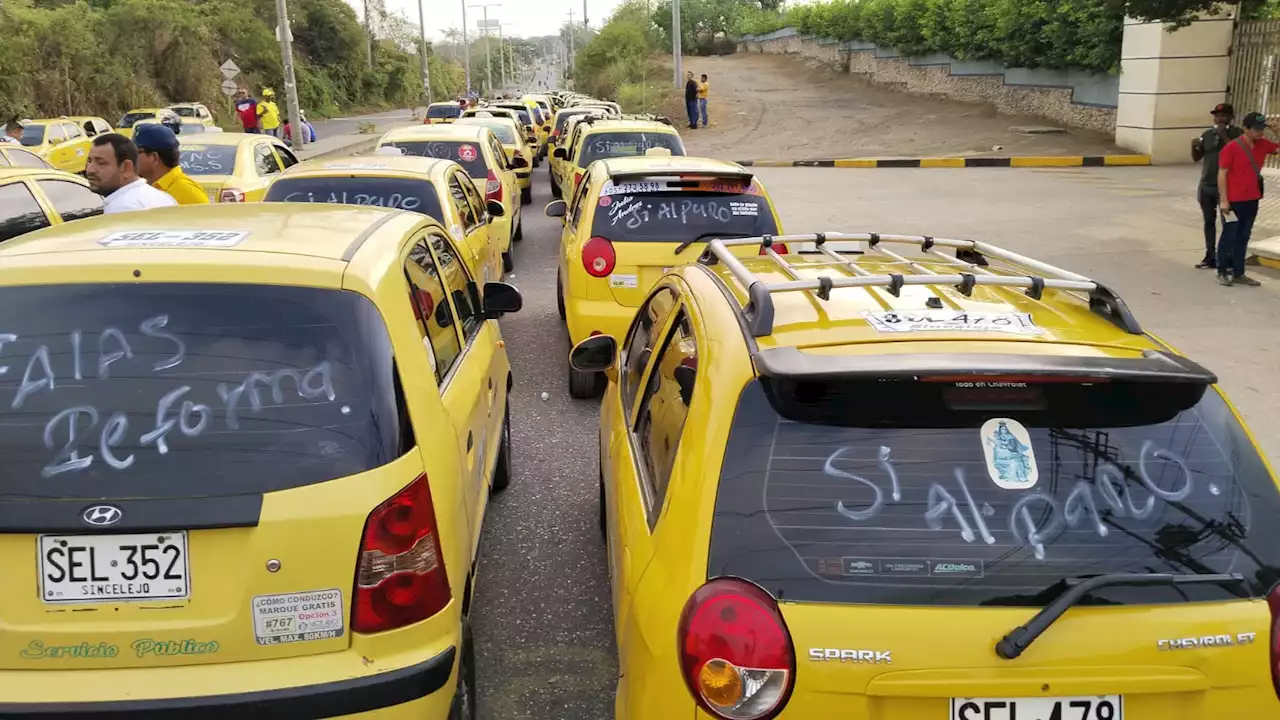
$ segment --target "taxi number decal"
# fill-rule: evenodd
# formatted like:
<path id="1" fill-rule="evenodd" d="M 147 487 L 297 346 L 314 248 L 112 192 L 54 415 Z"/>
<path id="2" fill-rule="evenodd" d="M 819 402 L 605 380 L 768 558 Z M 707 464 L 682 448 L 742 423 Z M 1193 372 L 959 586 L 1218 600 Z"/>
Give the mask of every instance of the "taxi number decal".
<path id="1" fill-rule="evenodd" d="M 873 312 L 865 311 L 860 314 L 878 332 L 915 332 L 928 331 L 951 332 L 996 332 L 1023 335 L 1041 335 L 1044 331 L 1035 325 L 1029 313 L 978 313 L 958 311 L 885 311 Z"/>
<path id="2" fill-rule="evenodd" d="M 274 645 L 341 637 L 344 632 L 344 615 L 342 590 L 334 589 L 271 595 L 261 595 L 253 597 L 251 605 L 253 613 L 255 638 L 259 645 Z"/>
<path id="3" fill-rule="evenodd" d="M 601 190 L 601 195 L 621 195 L 652 192 L 661 192 L 667 189 L 663 183 L 653 182 L 641 182 L 637 183 L 625 183 L 620 185 L 606 184 Z"/>
<path id="4" fill-rule="evenodd" d="M 207 230 L 200 231 L 190 230 L 155 230 L 153 231 L 131 231 L 114 233 L 100 240 L 99 244 L 105 247 L 195 247 L 199 248 L 218 247 L 235 247 L 250 235 L 249 231 Z"/>

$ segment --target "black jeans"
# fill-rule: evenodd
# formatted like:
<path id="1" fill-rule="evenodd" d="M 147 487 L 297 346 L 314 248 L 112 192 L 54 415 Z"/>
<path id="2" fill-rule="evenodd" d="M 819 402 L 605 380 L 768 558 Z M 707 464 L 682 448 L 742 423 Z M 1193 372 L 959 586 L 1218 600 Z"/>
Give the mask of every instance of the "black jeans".
<path id="1" fill-rule="evenodd" d="M 1258 212 L 1259 200 L 1252 200 L 1243 202 L 1232 202 L 1231 206 L 1237 222 L 1225 223 L 1223 229 L 1217 252 L 1217 272 L 1222 275 L 1232 274 L 1235 278 L 1245 275 L 1245 262 L 1247 258 L 1247 247 Z"/>
<path id="2" fill-rule="evenodd" d="M 1218 240 L 1216 225 L 1219 212 L 1219 196 L 1216 190 L 1211 191 L 1201 186 L 1198 191 L 1198 200 L 1203 216 L 1203 227 L 1205 242 L 1205 250 L 1204 261 L 1214 265 L 1216 256 L 1216 248 Z"/>

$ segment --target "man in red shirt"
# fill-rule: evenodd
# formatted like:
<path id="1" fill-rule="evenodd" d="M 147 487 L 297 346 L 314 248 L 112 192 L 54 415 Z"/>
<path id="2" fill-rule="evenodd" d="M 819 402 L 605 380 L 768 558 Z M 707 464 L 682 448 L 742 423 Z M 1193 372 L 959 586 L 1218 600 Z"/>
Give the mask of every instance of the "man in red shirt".
<path id="1" fill-rule="evenodd" d="M 235 109 L 245 133 L 260 133 L 256 100 L 250 96 L 245 88 L 241 88 L 237 93 L 235 105 Z"/>
<path id="2" fill-rule="evenodd" d="M 1268 156 L 1280 150 L 1280 145 L 1263 135 L 1268 129 L 1266 117 L 1260 113 L 1250 112 L 1243 121 L 1244 134 L 1226 145 L 1220 152 L 1219 159 L 1218 185 L 1223 226 L 1217 253 L 1218 283 L 1225 286 L 1236 284 L 1259 286 L 1260 282 L 1246 275 L 1244 269 L 1248 244 L 1264 188 L 1261 171 Z"/>

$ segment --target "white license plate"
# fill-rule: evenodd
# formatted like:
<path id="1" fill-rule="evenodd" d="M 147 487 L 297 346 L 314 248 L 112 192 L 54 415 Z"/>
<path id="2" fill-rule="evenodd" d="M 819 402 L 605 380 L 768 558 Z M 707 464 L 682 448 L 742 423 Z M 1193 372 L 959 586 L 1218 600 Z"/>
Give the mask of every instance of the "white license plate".
<path id="1" fill-rule="evenodd" d="M 950 720 L 1123 720 L 1123 707 L 1122 696 L 1116 695 L 1056 698 L 952 698 Z"/>
<path id="2" fill-rule="evenodd" d="M 189 597 L 190 581 L 186 531 L 111 535 L 41 535 L 38 540 L 40 597 L 47 603 L 71 603 L 185 599 Z"/>

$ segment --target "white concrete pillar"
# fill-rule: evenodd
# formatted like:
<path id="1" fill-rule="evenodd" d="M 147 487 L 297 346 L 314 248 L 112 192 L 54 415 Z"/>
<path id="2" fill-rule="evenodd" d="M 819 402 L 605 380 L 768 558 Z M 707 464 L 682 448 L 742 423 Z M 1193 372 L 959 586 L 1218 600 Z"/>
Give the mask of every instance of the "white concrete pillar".
<path id="1" fill-rule="evenodd" d="M 1197 20 L 1187 27 L 1169 33 L 1166 23 L 1150 23 L 1127 18 L 1124 29 L 1115 138 L 1118 145 L 1131 151 L 1150 155 L 1155 164 L 1190 163 L 1189 142 L 1211 125 L 1210 110 L 1225 99 L 1234 25 L 1234 8 L 1227 8 L 1221 15 Z M 1238 114 L 1242 115 L 1251 108 L 1237 108 Z"/>

